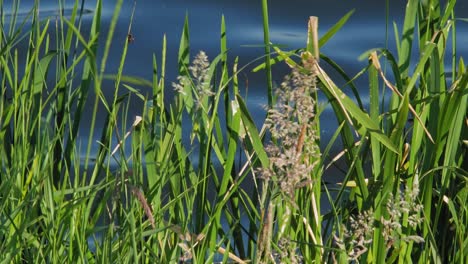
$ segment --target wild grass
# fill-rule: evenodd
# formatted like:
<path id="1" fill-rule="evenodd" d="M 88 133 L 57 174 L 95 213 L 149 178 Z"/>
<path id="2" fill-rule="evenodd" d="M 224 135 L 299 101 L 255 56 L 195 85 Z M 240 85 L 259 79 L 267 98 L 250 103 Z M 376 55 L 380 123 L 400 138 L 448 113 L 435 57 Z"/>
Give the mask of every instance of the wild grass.
<path id="1" fill-rule="evenodd" d="M 185 21 L 179 48 L 179 78 L 166 81 L 166 40 L 164 36 L 162 53 L 153 55 L 153 79 L 149 81 L 123 75 L 129 40 L 123 43 L 120 63 L 117 72 L 107 72 L 107 62 L 123 0 L 117 1 L 108 31 L 102 31 L 102 1 L 96 0 L 91 28 L 82 27 L 83 6 L 76 0 L 69 17 L 60 12 L 56 19 L 39 17 L 39 0 L 27 16 L 18 16 L 19 0 L 13 0 L 10 17 L 5 15 L 4 2 L 0 0 L 2 31 L 0 35 L 0 158 L 0 257 L 5 263 L 38 262 L 210 263 L 215 262 L 255 263 L 346 263 L 351 262 L 388 263 L 468 263 L 468 241 L 466 234 L 468 214 L 467 131 L 468 72 L 463 60 L 457 53 L 455 1 L 408 1 L 402 29 L 394 25 L 397 53 L 383 47 L 367 52 L 368 63 L 357 76 L 349 76 L 319 49 L 349 20 L 352 10 L 318 39 L 316 16 L 309 19 L 308 41 L 301 50 L 285 51 L 269 42 L 268 3 L 263 0 L 265 59 L 255 70 L 264 70 L 267 75 L 268 114 L 262 127 L 257 127 L 239 90 L 238 75 L 246 68 L 228 60 L 228 37 L 224 17 L 220 24 L 220 53 L 212 59 L 203 52 L 190 54 L 189 20 Z M 319 94 L 326 96 L 338 122 L 337 129 L 326 148 L 321 149 L 320 116 L 324 107 L 318 99 Z M 332 161 L 343 160 L 346 170 L 339 185 L 329 183 L 327 172 L 331 146 L 339 139 L 343 149 Z M 292 69 L 277 90 L 273 90 L 271 68 L 277 63 L 287 63 Z M 352 88 L 356 100 L 351 100 L 321 66 L 330 64 Z M 364 106 L 353 82 L 356 78 L 369 78 L 369 106 Z M 141 101 L 140 116 L 128 116 L 130 96 Z M 110 99 L 103 94 L 104 79 L 113 80 L 115 90 Z M 86 121 L 91 121 L 88 139 L 81 138 L 79 133 Z M 96 126 L 99 111 L 105 111 L 106 119 L 102 127 Z M 137 83 L 151 87 L 151 95 L 145 95 L 136 87 Z M 166 98 L 168 88 L 176 91 L 174 98 Z M 102 133 L 99 142 L 92 140 L 97 133 Z M 19 49 L 21 43 L 27 43 L 26 51 Z M 87 101 L 91 101 L 92 109 L 86 109 Z M 383 94 L 388 88 L 390 101 Z M 64 7 L 65 1 L 58 1 L 59 7 Z M 331 210 L 322 211 L 326 203 Z"/>

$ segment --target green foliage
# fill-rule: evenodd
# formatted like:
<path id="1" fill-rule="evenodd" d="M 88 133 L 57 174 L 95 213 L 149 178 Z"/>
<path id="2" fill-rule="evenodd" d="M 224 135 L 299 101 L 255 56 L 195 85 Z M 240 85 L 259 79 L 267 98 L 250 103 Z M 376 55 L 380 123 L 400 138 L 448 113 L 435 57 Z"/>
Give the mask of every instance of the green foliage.
<path id="1" fill-rule="evenodd" d="M 18 16 L 20 1 L 14 0 L 8 27 L 2 25 L 0 37 L 0 258 L 5 262 L 89 262 L 174 263 L 178 262 L 295 263 L 349 262 L 390 263 L 468 263 L 467 221 L 468 217 L 467 129 L 468 73 L 463 58 L 457 56 L 455 37 L 455 1 L 409 1 L 402 29 L 395 28 L 397 54 L 392 54 L 387 48 L 368 51 L 368 64 L 355 76 L 349 76 L 329 57 L 317 51 L 334 36 L 352 15 L 351 10 L 319 39 L 311 22 L 303 49 L 284 51 L 269 41 L 267 1 L 262 1 L 265 58 L 253 71 L 265 70 L 267 76 L 268 114 L 262 127 L 258 128 L 239 90 L 238 76 L 243 70 L 236 58 L 231 69 L 228 59 L 228 26 L 221 20 L 219 56 L 209 59 L 203 51 L 190 57 L 189 19 L 187 15 L 181 37 L 178 56 L 179 76 L 172 85 L 177 92 L 173 99 L 166 99 L 166 37 L 160 55 L 153 55 L 152 81 L 124 75 L 128 41 L 123 42 L 118 72 L 109 73 L 106 66 L 123 0 L 117 1 L 107 34 L 101 28 L 102 1 L 96 1 L 91 28 L 82 29 L 82 5 L 76 0 L 69 16 L 60 15 L 53 31 L 50 19 L 38 17 L 39 0 L 27 16 Z M 338 122 L 338 127 L 327 146 L 321 150 L 320 116 L 325 106 L 318 99 L 320 93 L 325 96 Z M 291 72 L 274 95 L 270 68 L 283 61 L 291 67 Z M 370 100 L 366 111 L 353 80 L 368 77 Z M 356 100 L 351 99 L 323 67 L 325 63 L 335 70 L 351 88 Z M 330 183 L 329 166 L 342 162 L 345 167 L 338 183 Z M 130 98 L 141 102 L 140 116 L 128 116 Z M 78 132 L 89 119 L 88 141 L 84 147 Z M 114 83 L 113 95 L 107 99 L 102 90 L 104 80 Z M 341 140 L 342 150 L 329 160 L 336 140 Z M 97 121 L 98 112 L 105 112 L 106 120 L 98 130 Z M 151 87 L 151 95 L 142 94 L 137 86 Z M 19 43 L 26 43 L 25 56 L 20 56 Z M 104 43 L 102 53 L 97 57 L 98 43 Z M 102 133 L 99 142 L 93 141 L 94 133 Z M 390 91 L 390 100 L 384 98 L 384 88 Z M 134 8 L 128 24 L 130 33 Z M 389 74 L 380 64 L 389 65 Z M 65 1 L 58 0 L 59 7 L 64 7 Z M 447 66 L 447 55 L 453 64 Z"/>

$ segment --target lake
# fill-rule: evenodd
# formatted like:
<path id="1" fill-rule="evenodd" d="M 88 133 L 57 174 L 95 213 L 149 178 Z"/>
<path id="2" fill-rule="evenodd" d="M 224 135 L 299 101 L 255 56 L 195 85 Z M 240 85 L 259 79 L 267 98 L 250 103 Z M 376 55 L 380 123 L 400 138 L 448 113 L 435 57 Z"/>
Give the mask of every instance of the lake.
<path id="1" fill-rule="evenodd" d="M 161 58 L 162 40 L 165 34 L 167 38 L 167 67 L 166 88 L 169 94 L 166 98 L 170 103 L 172 90 L 172 82 L 177 78 L 177 53 L 185 16 L 188 16 L 190 28 L 191 58 L 200 50 L 205 51 L 211 59 L 220 53 L 219 43 L 221 18 L 223 14 L 226 21 L 230 66 L 237 55 L 241 67 L 263 55 L 263 34 L 261 1 L 243 0 L 234 1 L 208 0 L 187 1 L 177 0 L 152 1 L 146 0 L 125 0 L 121 13 L 107 66 L 107 73 L 115 73 L 119 64 L 122 47 L 127 37 L 132 10 L 135 4 L 135 15 L 131 29 L 134 41 L 130 44 L 123 74 L 141 77 L 151 81 L 152 75 L 152 55 L 155 54 L 159 62 Z M 272 43 L 283 45 L 283 50 L 305 47 L 308 16 L 319 16 L 319 34 L 323 34 L 344 15 L 351 10 L 356 9 L 348 22 L 320 51 L 338 63 L 349 76 L 353 76 L 367 65 L 367 61 L 358 61 L 359 55 L 372 48 L 387 47 L 396 54 L 392 21 L 398 21 L 400 29 L 406 1 L 400 0 L 389 1 L 388 14 L 386 10 L 386 1 L 362 0 L 340 0 L 318 1 L 296 0 L 284 1 L 269 1 L 270 36 Z M 265 115 L 264 106 L 267 102 L 266 93 L 266 78 L 264 72 L 252 73 L 251 69 L 262 62 L 257 60 L 240 75 L 240 88 L 258 126 L 262 125 Z M 337 126 L 331 109 L 328 107 L 322 115 L 322 140 L 325 144 Z M 114 11 L 113 1 L 105 1 L 102 24 L 104 29 L 100 44 L 101 50 L 104 45 L 105 35 Z M 85 1 L 84 5 L 87 11 L 84 15 L 83 26 L 85 37 L 92 21 L 94 6 L 94 1 Z M 54 17 L 57 13 L 57 5 L 55 0 L 41 1 L 42 16 Z M 273 80 L 277 85 L 290 70 L 283 62 L 273 67 Z M 468 30 L 466 24 L 459 23 L 457 29 L 457 44 L 468 43 Z M 365 103 L 367 96 L 367 77 L 363 76 L 355 82 Z M 129 115 L 131 117 L 142 114 L 141 102 L 132 99 Z M 89 128 L 84 121 L 80 134 L 81 141 L 87 142 Z M 26 14 L 31 7 L 34 1 L 21 1 L 21 12 Z M 468 14 L 468 5 L 465 1 L 458 4 L 459 14 Z M 110 97 L 113 93 L 113 82 L 108 82 L 104 87 L 105 94 Z M 468 45 L 459 45 L 458 53 L 465 56 L 468 52 Z M 353 94 L 350 89 L 345 86 L 341 88 L 349 95 Z M 150 94 L 149 88 L 141 88 L 142 94 Z M 387 15 L 390 25 L 386 33 L 386 21 Z M 103 122 L 105 115 L 100 115 L 98 124 Z M 336 83 L 343 85 L 343 81 L 338 77 Z M 100 132 L 93 135 L 98 140 Z M 328 72 L 332 77 L 337 75 L 333 72 Z M 388 34 L 388 43 L 384 42 Z M 88 100 L 90 107 L 92 100 Z"/>

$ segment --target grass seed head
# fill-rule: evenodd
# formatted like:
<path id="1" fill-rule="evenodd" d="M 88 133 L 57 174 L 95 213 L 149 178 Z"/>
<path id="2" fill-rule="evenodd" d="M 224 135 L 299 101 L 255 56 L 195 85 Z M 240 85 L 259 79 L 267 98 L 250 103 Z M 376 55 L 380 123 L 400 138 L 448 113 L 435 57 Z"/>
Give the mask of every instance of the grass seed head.
<path id="1" fill-rule="evenodd" d="M 277 181 L 281 191 L 285 194 L 292 198 L 294 194 L 294 190 L 303 185 L 302 182 L 310 182 L 310 175 L 317 163 L 309 164 L 311 160 L 318 160 L 320 157 L 320 151 L 317 143 L 318 137 L 315 131 L 316 126 L 315 113 L 316 103 L 312 94 L 316 89 L 316 74 L 307 62 L 303 61 L 304 68 L 300 67 L 293 68 L 291 73 L 276 91 L 277 99 L 277 103 L 274 108 L 269 110 L 266 123 L 273 138 L 275 138 L 278 144 L 270 144 L 265 148 L 270 158 L 271 164 L 270 168 L 261 170 L 260 177 L 267 178 L 272 178 Z"/>

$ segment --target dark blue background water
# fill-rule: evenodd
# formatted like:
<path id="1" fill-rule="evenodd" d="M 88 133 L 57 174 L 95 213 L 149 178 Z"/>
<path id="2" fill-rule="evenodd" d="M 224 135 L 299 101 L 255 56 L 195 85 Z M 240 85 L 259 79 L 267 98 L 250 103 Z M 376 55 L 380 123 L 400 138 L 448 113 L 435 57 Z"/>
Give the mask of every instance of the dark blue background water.
<path id="1" fill-rule="evenodd" d="M 263 55 L 263 41 L 262 8 L 260 0 L 225 1 L 221 0 L 186 0 L 148 1 L 138 0 L 136 4 L 136 15 L 131 29 L 136 41 L 130 45 L 125 71 L 128 74 L 151 78 L 152 52 L 160 59 L 162 36 L 167 35 L 168 52 L 168 71 L 166 87 L 172 90 L 171 83 L 177 75 L 176 57 L 185 16 L 188 15 L 189 19 L 192 57 L 200 50 L 205 50 L 210 58 L 214 58 L 220 51 L 219 45 L 221 16 L 224 15 L 226 22 L 230 64 L 237 55 L 240 59 L 241 66 Z M 319 16 L 319 34 L 323 34 L 346 13 L 355 8 L 355 12 L 341 31 L 322 48 L 322 52 L 337 62 L 352 77 L 367 65 L 367 61 L 359 61 L 358 56 L 372 48 L 387 46 L 396 53 L 392 22 L 395 21 L 401 30 L 407 0 L 390 0 L 388 7 L 389 28 L 386 34 L 386 20 L 387 10 L 386 1 L 364 0 L 334 0 L 322 1 L 300 0 L 276 0 L 268 1 L 271 43 L 285 45 L 285 49 L 294 49 L 304 47 L 306 42 L 307 20 L 310 15 Z M 258 125 L 262 124 L 264 116 L 264 106 L 267 102 L 265 72 L 251 73 L 248 68 L 241 77 L 240 87 L 246 89 L 247 102 Z M 135 1 L 126 1 L 123 10 L 116 39 L 120 43 L 125 41 L 130 14 Z M 325 143 L 337 126 L 331 109 L 327 108 L 322 117 L 322 136 Z M 468 43 L 467 24 L 458 23 L 459 54 L 467 54 Z M 285 64 L 274 65 L 273 79 L 278 85 L 289 70 Z M 367 101 L 367 76 L 356 82 L 364 100 Z M 459 14 L 468 14 L 466 3 L 458 3 Z M 109 21 L 113 6 L 109 3 L 105 19 Z M 117 65 L 119 56 L 116 57 L 108 65 Z M 343 87 L 346 93 L 351 95 L 349 88 Z M 384 41 L 388 33 L 388 44 Z M 120 46 L 116 45 L 116 55 Z M 337 83 L 344 84 L 338 78 Z M 334 71 L 329 74 L 335 77 Z"/>
<path id="2" fill-rule="evenodd" d="M 217 0 L 125 0 L 121 13 L 107 66 L 107 73 L 115 73 L 120 61 L 122 48 L 126 40 L 132 10 L 136 2 L 135 15 L 131 31 L 135 40 L 130 44 L 124 70 L 124 74 L 142 77 L 151 80 L 152 76 L 152 55 L 155 54 L 160 64 L 163 35 L 167 36 L 167 65 L 166 88 L 169 92 L 168 101 L 172 92 L 172 83 L 177 77 L 177 53 L 185 16 L 189 18 L 192 59 L 199 50 L 205 50 L 211 59 L 220 53 L 219 47 L 221 16 L 225 15 L 230 63 L 239 55 L 240 67 L 263 55 L 263 41 L 262 8 L 260 0 L 239 0 L 235 1 Z M 358 56 L 369 49 L 387 46 L 396 53 L 392 23 L 394 20 L 401 31 L 406 3 L 404 0 L 390 0 L 388 7 L 388 17 L 390 27 L 386 33 L 386 1 L 364 0 L 334 0 L 322 1 L 300 0 L 277 0 L 268 2 L 271 42 L 284 45 L 283 50 L 305 47 L 308 16 L 319 16 L 319 34 L 323 34 L 344 15 L 354 8 L 355 12 L 341 31 L 322 48 L 321 52 L 334 59 L 351 77 L 367 65 L 367 61 L 359 61 Z M 266 103 L 266 80 L 264 72 L 252 73 L 250 70 L 261 61 L 246 69 L 240 76 L 240 85 L 249 107 L 258 125 L 262 124 L 265 113 L 263 108 Z M 464 23 L 457 23 L 458 52 L 465 57 L 468 53 L 468 34 L 468 25 Z M 101 48 L 104 42 L 114 9 L 114 1 L 105 1 L 102 22 Z M 328 107 L 322 116 L 322 137 L 326 140 L 333 133 L 336 125 L 331 111 Z M 279 84 L 288 70 L 287 65 L 274 65 L 273 74 L 274 83 Z M 57 7 L 57 0 L 41 1 L 41 13 L 50 16 Z M 134 115 L 141 115 L 142 110 L 141 103 L 134 99 L 129 112 L 131 125 Z M 367 81 L 365 77 L 356 82 L 363 99 L 367 98 Z M 466 2 L 458 1 L 457 10 L 459 15 L 467 14 L 468 7 Z M 93 13 L 85 16 L 83 26 L 85 36 L 91 24 Z M 83 142 L 87 142 L 89 124 L 84 123 L 80 133 Z M 114 86 L 112 82 L 106 82 L 103 89 L 109 97 L 113 94 Z M 21 1 L 21 9 L 25 12 L 31 8 L 33 1 Z M 95 1 L 85 1 L 85 7 L 90 10 L 94 9 Z M 149 88 L 142 88 L 142 94 L 151 94 Z M 105 115 L 99 115 L 98 126 L 104 119 Z M 347 94 L 352 95 L 348 87 L 342 87 Z M 94 136 L 97 140 L 100 134 L 98 131 Z M 388 33 L 388 43 L 384 42 Z M 331 76 L 337 75 L 330 71 Z M 72 5 L 74 1 L 67 1 Z M 344 82 L 336 80 L 339 84 Z"/>

